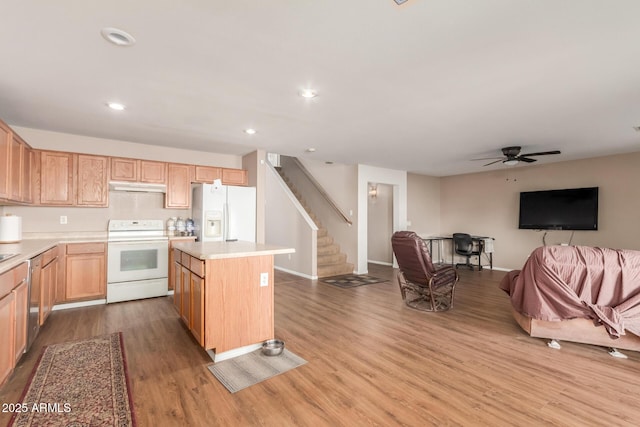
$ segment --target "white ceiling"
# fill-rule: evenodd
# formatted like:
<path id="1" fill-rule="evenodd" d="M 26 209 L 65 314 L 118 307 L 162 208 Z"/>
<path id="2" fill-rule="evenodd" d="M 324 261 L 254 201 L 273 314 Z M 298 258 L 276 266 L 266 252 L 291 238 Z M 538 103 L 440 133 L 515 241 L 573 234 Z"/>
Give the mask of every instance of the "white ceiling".
<path id="1" fill-rule="evenodd" d="M 359 163 L 438 176 L 504 168 L 501 162 L 483 169 L 484 162 L 469 159 L 499 155 L 501 147 L 520 144 L 525 152 L 561 149 L 562 155 L 541 157 L 537 164 L 640 150 L 640 104 L 640 0 L 409 0 L 400 7 L 392 0 L 196 0 L 186 1 L 164 0 L 59 1 L 3 0 L 0 33 L 0 117 L 13 125 L 107 138 L 231 154 L 245 154 L 258 148 L 283 154 L 348 164 Z M 102 27 L 116 27 L 131 33 L 138 41 L 133 47 L 116 47 L 100 37 Z M 320 96 L 309 101 L 297 94 L 308 86 L 317 90 Z M 127 111 L 117 113 L 104 106 L 114 99 L 127 105 Z M 259 131 L 251 137 L 242 131 L 251 126 Z M 309 146 L 318 149 L 314 154 L 304 152 Z"/>

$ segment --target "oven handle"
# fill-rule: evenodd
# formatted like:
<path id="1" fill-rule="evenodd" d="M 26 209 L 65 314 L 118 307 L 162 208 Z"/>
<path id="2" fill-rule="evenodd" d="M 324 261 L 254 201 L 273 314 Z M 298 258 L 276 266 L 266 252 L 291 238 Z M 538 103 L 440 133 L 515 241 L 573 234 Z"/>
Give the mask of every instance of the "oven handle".
<path id="1" fill-rule="evenodd" d="M 153 247 L 168 247 L 168 240 L 146 240 L 142 241 L 114 241 L 108 242 L 108 246 L 113 248 L 120 247 L 142 246 Z"/>

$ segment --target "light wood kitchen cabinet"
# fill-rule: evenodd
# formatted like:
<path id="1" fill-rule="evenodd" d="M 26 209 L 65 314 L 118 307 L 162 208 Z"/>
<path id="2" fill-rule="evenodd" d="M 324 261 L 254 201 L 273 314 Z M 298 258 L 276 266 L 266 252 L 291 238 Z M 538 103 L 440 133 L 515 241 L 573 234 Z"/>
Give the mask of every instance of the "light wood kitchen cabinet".
<path id="1" fill-rule="evenodd" d="M 181 297 L 182 304 L 181 313 L 181 317 L 187 327 L 190 328 L 191 324 L 191 302 L 190 279 L 191 274 L 187 267 L 183 265 L 181 267 L 181 284 L 182 282 Z"/>
<path id="2" fill-rule="evenodd" d="M 165 199 L 165 208 L 190 208 L 191 202 L 192 165 L 169 163 L 168 168 L 167 191 Z"/>
<path id="3" fill-rule="evenodd" d="M 31 186 L 31 157 L 32 149 L 16 134 L 4 122 L 0 121 L 0 199 L 18 203 L 31 203 L 32 199 Z"/>
<path id="4" fill-rule="evenodd" d="M 182 267 L 178 260 L 174 261 L 172 265 L 172 275 L 174 287 L 173 303 L 179 315 L 181 316 L 182 310 Z"/>
<path id="5" fill-rule="evenodd" d="M 234 169 L 222 168 L 222 184 L 227 185 L 248 186 L 248 174 L 247 170 L 238 169 Z"/>
<path id="6" fill-rule="evenodd" d="M 111 157 L 110 180 L 113 181 L 130 181 L 134 182 L 138 181 L 139 160 L 134 159 L 122 158 Z"/>
<path id="7" fill-rule="evenodd" d="M 66 245 L 65 270 L 65 301 L 106 298 L 106 247 L 105 243 L 99 242 L 94 243 L 75 243 Z"/>
<path id="8" fill-rule="evenodd" d="M 204 345 L 205 318 L 204 313 L 205 302 L 204 297 L 204 288 L 205 284 L 204 275 L 204 262 L 178 250 L 174 250 L 174 269 L 173 273 L 175 277 L 174 304 L 182 320 L 189 329 L 194 337 L 200 345 Z"/>
<path id="9" fill-rule="evenodd" d="M 28 286 L 27 280 L 28 264 L 25 262 L 10 270 L 0 274 L 0 386 L 11 373 L 23 353 L 27 338 L 27 324 L 28 308 L 27 304 Z"/>
<path id="10" fill-rule="evenodd" d="M 140 160 L 140 167 L 139 165 L 140 172 L 139 177 L 139 181 L 145 183 L 156 183 L 163 184 L 167 183 L 167 163 L 163 162 L 152 161 L 144 160 Z"/>
<path id="11" fill-rule="evenodd" d="M 195 165 L 195 171 L 194 182 L 199 183 L 207 183 L 211 184 L 216 179 L 222 179 L 222 168 L 218 167 L 214 167 L 206 166 Z"/>
<path id="12" fill-rule="evenodd" d="M 24 149 L 24 143 L 14 135 L 12 134 L 10 150 L 10 190 L 9 199 L 16 201 L 22 201 L 22 180 L 23 178 L 22 173 Z"/>
<path id="13" fill-rule="evenodd" d="M 74 154 L 65 152 L 40 151 L 40 178 L 39 182 L 40 190 L 40 204 L 71 206 L 75 204 L 75 187 L 74 185 L 76 172 L 74 166 Z"/>
<path id="14" fill-rule="evenodd" d="M 15 365 L 14 355 L 15 356 L 14 348 L 15 344 L 15 296 L 12 292 L 0 298 L 0 386 L 11 373 Z"/>
<path id="15" fill-rule="evenodd" d="M 24 352 L 27 342 L 28 315 L 29 303 L 28 299 L 29 293 L 28 283 L 25 277 L 25 280 L 13 290 L 15 301 L 15 337 L 14 360 L 16 364 Z"/>
<path id="16" fill-rule="evenodd" d="M 22 162 L 21 197 L 21 201 L 30 205 L 33 201 L 33 194 L 32 173 L 33 155 L 33 151 L 25 142 L 23 151 Z"/>
<path id="17" fill-rule="evenodd" d="M 190 330 L 195 339 L 200 345 L 204 344 L 203 340 L 204 334 L 204 278 L 200 277 L 193 272 L 190 275 L 191 312 L 190 321 L 191 319 Z"/>
<path id="18" fill-rule="evenodd" d="M 10 163 L 11 135 L 11 129 L 4 122 L 0 121 L 0 199 L 6 199 L 9 197 L 10 189 Z"/>
<path id="19" fill-rule="evenodd" d="M 58 247 L 47 250 L 42 256 L 41 267 L 40 293 L 41 291 L 40 299 L 39 322 L 41 326 L 44 324 L 50 314 L 55 303 L 58 274 Z"/>
<path id="20" fill-rule="evenodd" d="M 77 154 L 77 198 L 76 205 L 81 206 L 108 207 L 108 182 L 110 166 L 109 157 Z"/>
<path id="21" fill-rule="evenodd" d="M 125 158 L 110 157 L 110 161 L 111 170 L 109 175 L 111 181 L 123 181 L 136 182 L 166 184 L 167 164 L 163 162 Z"/>

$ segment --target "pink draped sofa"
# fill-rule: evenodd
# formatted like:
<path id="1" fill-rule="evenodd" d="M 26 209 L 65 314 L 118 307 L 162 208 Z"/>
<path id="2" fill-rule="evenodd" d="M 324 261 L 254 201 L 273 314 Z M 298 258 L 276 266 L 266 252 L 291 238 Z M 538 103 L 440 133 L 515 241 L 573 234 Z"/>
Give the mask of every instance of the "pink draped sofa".
<path id="1" fill-rule="evenodd" d="M 611 249 L 582 246 L 549 246 L 536 248 L 521 269 L 509 272 L 503 279 L 500 286 L 509 296 L 512 304 L 514 317 L 521 327 L 533 337 L 570 341 L 631 350 L 640 351 L 640 251 Z"/>

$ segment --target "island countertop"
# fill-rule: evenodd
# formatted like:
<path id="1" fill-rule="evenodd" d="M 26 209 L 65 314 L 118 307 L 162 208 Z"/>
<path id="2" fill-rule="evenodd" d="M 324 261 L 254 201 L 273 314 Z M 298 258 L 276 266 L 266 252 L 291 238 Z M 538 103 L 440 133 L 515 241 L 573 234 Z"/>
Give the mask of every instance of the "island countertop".
<path id="1" fill-rule="evenodd" d="M 295 248 L 288 248 L 274 245 L 257 243 L 245 241 L 235 241 L 231 242 L 177 242 L 173 244 L 173 248 L 184 252 L 194 257 L 202 260 L 211 259 L 240 258 L 245 257 L 271 255 L 286 254 L 295 252 Z"/>

